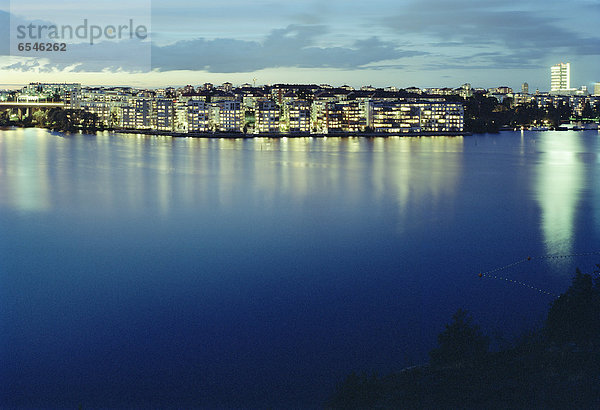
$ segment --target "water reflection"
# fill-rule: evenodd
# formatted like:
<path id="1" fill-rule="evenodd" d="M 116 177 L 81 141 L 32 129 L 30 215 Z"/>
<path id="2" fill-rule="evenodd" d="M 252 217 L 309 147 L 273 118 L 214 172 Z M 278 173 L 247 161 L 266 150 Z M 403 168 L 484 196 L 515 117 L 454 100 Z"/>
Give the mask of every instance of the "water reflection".
<path id="1" fill-rule="evenodd" d="M 423 219 L 420 215 L 423 211 L 423 207 L 433 207 L 429 212 L 431 219 L 422 221 L 425 225 L 439 217 L 440 213 L 434 211 L 442 197 L 451 197 L 456 194 L 457 184 L 460 178 L 462 170 L 462 154 L 464 141 L 463 137 L 431 137 L 426 139 L 416 138 L 376 139 L 373 143 L 374 151 L 380 156 L 372 163 L 373 169 L 372 180 L 377 197 L 381 199 L 386 195 L 391 195 L 395 198 L 398 214 L 398 227 L 400 231 L 407 220 L 419 215 L 417 219 Z"/>
<path id="2" fill-rule="evenodd" d="M 12 131 L 0 131 L 2 135 L 0 146 L 0 175 L 1 179 L 0 190 L 0 203 L 26 211 L 44 211 L 50 207 L 50 191 L 49 170 L 52 159 L 49 155 L 48 146 L 47 132 L 43 130 L 29 130 L 17 129 Z"/>
<path id="3" fill-rule="evenodd" d="M 547 132 L 538 141 L 538 145 L 541 152 L 537 165 L 536 182 L 536 197 L 541 209 L 541 225 L 547 254 L 572 254 L 574 249 L 574 238 L 577 209 L 584 186 L 584 180 L 585 164 L 578 159 L 578 154 L 583 151 L 583 147 L 580 134 L 576 132 Z"/>
<path id="4" fill-rule="evenodd" d="M 270 208 L 282 205 L 299 207 L 314 199 L 317 192 L 339 198 L 340 206 L 359 203 L 369 196 L 379 200 L 386 195 L 396 199 L 399 214 L 404 215 L 407 204 L 428 200 L 435 204 L 440 195 L 453 193 L 461 171 L 460 158 L 453 154 L 462 152 L 463 138 L 403 138 L 371 139 L 359 138 L 205 139 L 156 137 L 108 134 L 55 136 L 43 130 L 3 130 L 0 146 L 2 181 L 2 202 L 14 208 L 25 211 L 41 211 L 51 208 L 101 210 L 108 212 L 149 210 L 166 216 L 176 208 L 188 209 L 193 206 L 232 208 L 244 201 L 247 205 Z"/>

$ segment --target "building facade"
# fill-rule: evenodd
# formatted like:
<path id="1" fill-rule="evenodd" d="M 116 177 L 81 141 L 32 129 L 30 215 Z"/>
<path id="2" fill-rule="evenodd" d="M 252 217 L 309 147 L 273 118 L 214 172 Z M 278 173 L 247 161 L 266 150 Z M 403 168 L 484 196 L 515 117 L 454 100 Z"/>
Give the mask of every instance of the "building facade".
<path id="1" fill-rule="evenodd" d="M 570 63 L 561 63 L 551 66 L 551 92 L 557 92 L 570 90 Z"/>

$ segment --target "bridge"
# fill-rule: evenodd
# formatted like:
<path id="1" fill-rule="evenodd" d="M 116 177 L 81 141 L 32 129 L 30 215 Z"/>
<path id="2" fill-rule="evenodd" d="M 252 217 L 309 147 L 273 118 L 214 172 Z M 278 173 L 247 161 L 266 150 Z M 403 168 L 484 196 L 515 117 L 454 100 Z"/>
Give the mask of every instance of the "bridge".
<path id="1" fill-rule="evenodd" d="M 0 101 L 0 111 L 8 110 L 11 113 L 16 113 L 19 119 L 31 115 L 34 111 L 43 110 L 54 108 L 64 108 L 65 106 L 64 102 L 24 102 L 4 101 Z"/>

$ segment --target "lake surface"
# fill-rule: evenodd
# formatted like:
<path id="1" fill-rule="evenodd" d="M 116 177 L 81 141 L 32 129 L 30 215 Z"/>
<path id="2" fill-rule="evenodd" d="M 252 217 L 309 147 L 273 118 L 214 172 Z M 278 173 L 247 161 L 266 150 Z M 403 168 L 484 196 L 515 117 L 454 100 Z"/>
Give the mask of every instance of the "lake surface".
<path id="1" fill-rule="evenodd" d="M 600 137 L 598 132 L 512 132 L 461 137 L 409 138 L 190 139 L 111 134 L 65 135 L 38 129 L 0 129 L 0 407 L 209 407 L 320 406 L 341 379 L 351 371 L 384 373 L 426 361 L 439 333 L 457 308 L 467 308 L 488 335 L 510 337 L 541 323 L 553 297 L 543 292 L 560 293 L 569 285 L 575 266 L 591 273 L 600 256 L 542 257 L 600 251 Z M 479 273 L 529 257 L 534 260 L 496 272 L 496 276 L 525 283 L 542 291 L 501 279 L 478 277 Z"/>

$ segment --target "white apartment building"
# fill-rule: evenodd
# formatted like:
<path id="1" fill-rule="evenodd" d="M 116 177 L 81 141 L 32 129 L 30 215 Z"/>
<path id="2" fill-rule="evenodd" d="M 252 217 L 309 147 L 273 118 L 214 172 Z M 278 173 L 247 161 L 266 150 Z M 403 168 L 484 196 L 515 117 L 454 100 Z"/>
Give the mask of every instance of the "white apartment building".
<path id="1" fill-rule="evenodd" d="M 240 101 L 221 101 L 211 105 L 210 125 L 212 130 L 223 132 L 240 132 L 243 130 L 244 122 L 244 116 L 245 114 Z"/>

